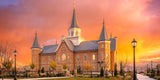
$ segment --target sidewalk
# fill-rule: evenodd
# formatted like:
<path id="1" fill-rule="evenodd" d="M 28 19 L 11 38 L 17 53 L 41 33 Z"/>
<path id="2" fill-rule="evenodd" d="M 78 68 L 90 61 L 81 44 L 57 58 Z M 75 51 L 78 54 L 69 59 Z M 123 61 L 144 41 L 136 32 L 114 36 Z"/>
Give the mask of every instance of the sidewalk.
<path id="1" fill-rule="evenodd" d="M 35 80 L 48 79 L 52 79 L 65 78 L 70 78 L 68 77 L 44 77 L 42 78 L 33 78 L 21 79 L 16 79 L 19 80 Z M 2 80 L 14 80 L 12 79 L 4 79 Z M 1 78 L 0 79 L 1 80 L 3 79 Z"/>
<path id="2" fill-rule="evenodd" d="M 140 80 L 157 80 L 155 79 L 151 78 L 147 76 L 141 74 L 137 74 L 137 79 Z"/>

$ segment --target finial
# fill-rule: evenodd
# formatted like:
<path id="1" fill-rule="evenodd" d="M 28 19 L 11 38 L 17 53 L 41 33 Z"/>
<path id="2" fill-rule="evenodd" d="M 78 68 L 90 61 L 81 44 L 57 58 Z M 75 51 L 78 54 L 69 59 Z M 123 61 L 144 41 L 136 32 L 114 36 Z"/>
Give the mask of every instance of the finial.
<path id="1" fill-rule="evenodd" d="M 75 8 L 75 0 L 74 1 L 74 10 Z"/>

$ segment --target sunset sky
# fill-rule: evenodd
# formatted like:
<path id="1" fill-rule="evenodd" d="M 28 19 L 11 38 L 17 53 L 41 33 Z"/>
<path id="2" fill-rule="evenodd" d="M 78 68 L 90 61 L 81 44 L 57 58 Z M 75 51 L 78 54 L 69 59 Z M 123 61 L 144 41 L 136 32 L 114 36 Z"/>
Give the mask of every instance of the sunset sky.
<path id="1" fill-rule="evenodd" d="M 132 63 L 133 51 L 131 43 L 134 37 L 138 41 L 136 48 L 136 61 L 138 62 L 149 61 L 153 60 L 154 61 L 160 61 L 160 4 L 160 0 L 75 0 L 76 10 L 77 17 L 79 26 L 82 31 L 82 37 L 86 40 L 95 40 L 99 39 L 99 38 L 103 23 L 103 18 L 105 21 L 105 27 L 109 37 L 112 32 L 112 36 L 118 37 L 117 42 L 118 40 L 118 54 L 117 52 L 118 61 L 122 60 L 127 57 L 128 61 Z M 10 42 L 14 46 L 13 49 L 16 49 L 18 53 L 17 56 L 18 63 L 24 65 L 31 63 L 31 52 L 30 47 L 32 46 L 36 30 L 38 33 L 38 38 L 41 46 L 49 44 L 55 44 L 55 39 L 58 39 L 59 43 L 62 35 L 68 36 L 68 29 L 70 26 L 73 12 L 73 8 L 74 0 L 0 0 L 0 40 Z"/>

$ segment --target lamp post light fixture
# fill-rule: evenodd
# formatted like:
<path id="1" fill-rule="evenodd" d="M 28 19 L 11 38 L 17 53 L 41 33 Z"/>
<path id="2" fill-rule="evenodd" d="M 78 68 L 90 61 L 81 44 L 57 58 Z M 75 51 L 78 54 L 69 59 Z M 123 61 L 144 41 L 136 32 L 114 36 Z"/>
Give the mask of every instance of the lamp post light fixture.
<path id="1" fill-rule="evenodd" d="M 16 59 L 17 51 L 15 49 L 14 53 L 15 59 L 15 73 L 14 80 L 17 80 L 16 75 Z"/>
<path id="2" fill-rule="evenodd" d="M 133 50 L 133 80 L 136 80 L 136 75 L 135 62 L 135 49 L 137 41 L 136 41 L 134 38 L 132 42 Z"/>

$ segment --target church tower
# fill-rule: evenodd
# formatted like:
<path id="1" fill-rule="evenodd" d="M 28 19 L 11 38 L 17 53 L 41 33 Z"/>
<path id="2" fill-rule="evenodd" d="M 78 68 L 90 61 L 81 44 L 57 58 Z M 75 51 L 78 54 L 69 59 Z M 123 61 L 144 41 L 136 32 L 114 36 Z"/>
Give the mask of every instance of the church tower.
<path id="1" fill-rule="evenodd" d="M 79 45 L 80 44 L 81 34 L 81 30 L 79 26 L 78 25 L 76 13 L 75 8 L 75 3 L 74 6 L 73 13 L 71 25 L 69 29 L 68 30 L 68 37 L 67 38 L 72 41 L 74 45 Z"/>
<path id="2" fill-rule="evenodd" d="M 36 65 L 35 70 L 38 71 L 39 69 L 39 53 L 40 53 L 42 48 L 40 47 L 37 36 L 37 31 L 35 34 L 35 38 L 33 44 L 31 48 L 32 52 L 32 63 Z"/>
<path id="3" fill-rule="evenodd" d="M 103 61 L 103 65 L 101 66 L 105 66 L 108 71 L 110 68 L 110 42 L 111 42 L 108 38 L 107 31 L 106 33 L 105 24 L 103 20 L 103 27 L 99 38 L 98 45 L 98 61 L 102 61 L 101 62 Z"/>

